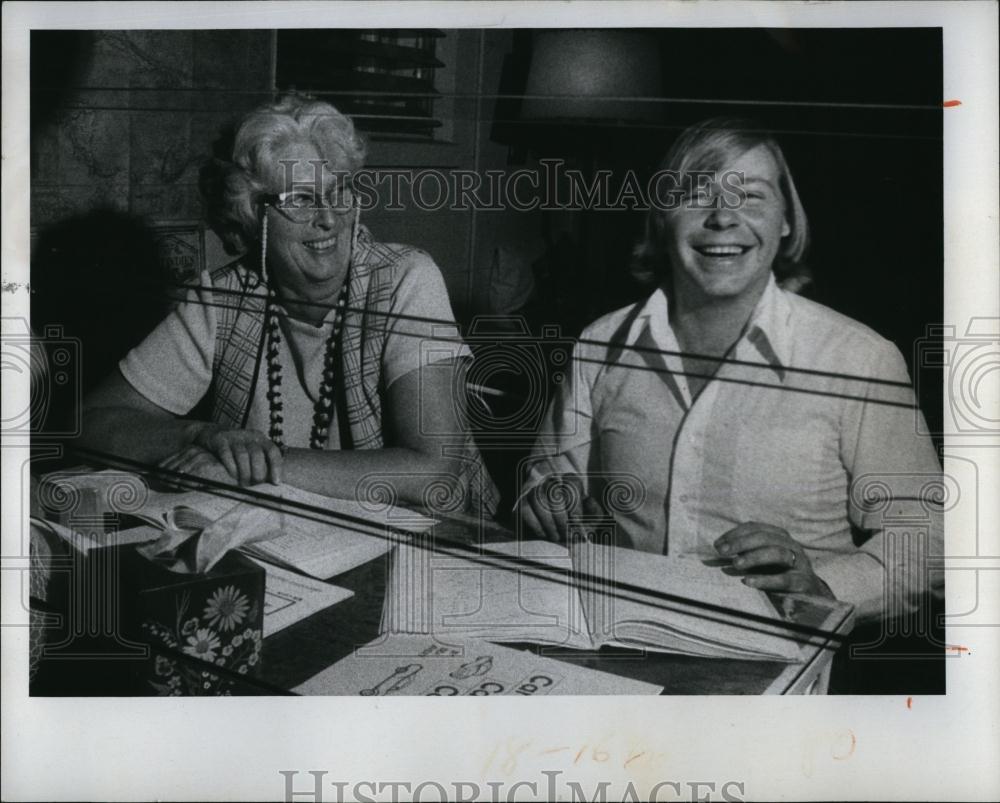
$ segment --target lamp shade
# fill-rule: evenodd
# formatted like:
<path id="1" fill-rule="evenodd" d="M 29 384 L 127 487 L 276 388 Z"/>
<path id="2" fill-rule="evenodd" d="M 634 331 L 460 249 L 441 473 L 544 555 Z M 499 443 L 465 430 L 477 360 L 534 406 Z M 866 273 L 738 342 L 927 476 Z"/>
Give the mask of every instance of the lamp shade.
<path id="1" fill-rule="evenodd" d="M 522 119 L 545 119 L 609 121 L 613 120 L 636 121 L 657 119 L 660 105 L 654 100 L 636 100 L 656 98 L 661 90 L 660 56 L 656 37 L 646 31 L 626 30 L 558 30 L 537 32 L 534 39 L 531 60 L 521 112 Z"/>

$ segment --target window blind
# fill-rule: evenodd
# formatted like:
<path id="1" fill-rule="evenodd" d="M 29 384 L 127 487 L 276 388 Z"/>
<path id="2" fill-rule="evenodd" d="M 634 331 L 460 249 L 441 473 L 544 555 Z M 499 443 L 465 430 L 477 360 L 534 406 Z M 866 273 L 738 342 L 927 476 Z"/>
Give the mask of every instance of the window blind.
<path id="1" fill-rule="evenodd" d="M 435 70 L 445 65 L 435 55 L 437 41 L 445 33 L 435 29 L 352 30 L 281 30 L 277 32 L 276 55 L 276 82 L 279 89 L 304 91 L 327 100 L 353 118 L 358 129 L 377 135 L 423 139 L 431 139 L 442 124 L 435 116 L 435 100 L 440 94 L 435 87 Z"/>

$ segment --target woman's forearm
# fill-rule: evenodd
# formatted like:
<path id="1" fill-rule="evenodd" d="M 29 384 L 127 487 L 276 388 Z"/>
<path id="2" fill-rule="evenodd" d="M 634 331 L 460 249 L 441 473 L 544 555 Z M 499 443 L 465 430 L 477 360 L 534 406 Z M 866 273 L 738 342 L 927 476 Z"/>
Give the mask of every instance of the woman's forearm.
<path id="1" fill-rule="evenodd" d="M 89 409 L 84 412 L 82 432 L 78 442 L 81 446 L 147 463 L 155 463 L 191 444 L 199 431 L 209 425 L 205 423 L 158 415 L 126 407 L 101 407 Z"/>
<path id="2" fill-rule="evenodd" d="M 409 448 L 396 447 L 369 450 L 321 451 L 309 449 L 287 449 L 283 463 L 282 476 L 285 483 L 309 491 L 339 498 L 364 499 L 366 485 L 376 477 L 382 478 L 396 490 L 400 502 L 416 505 L 423 503 L 429 490 L 440 487 L 441 482 L 447 483 L 454 492 L 458 492 L 458 461 L 440 457 L 433 457 Z"/>

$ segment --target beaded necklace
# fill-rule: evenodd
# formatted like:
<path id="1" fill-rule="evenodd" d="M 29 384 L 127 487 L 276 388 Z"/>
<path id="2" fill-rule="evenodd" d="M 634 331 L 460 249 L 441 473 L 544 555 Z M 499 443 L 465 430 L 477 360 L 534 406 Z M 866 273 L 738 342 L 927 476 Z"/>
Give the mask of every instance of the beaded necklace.
<path id="1" fill-rule="evenodd" d="M 281 397 L 282 368 L 279 359 L 281 336 L 279 317 L 275 310 L 278 303 L 276 291 L 266 272 L 267 218 L 265 209 L 262 225 L 261 250 L 261 270 L 267 291 L 265 310 L 265 323 L 267 331 L 267 369 L 269 416 L 269 437 L 283 452 L 286 448 L 283 435 L 283 405 Z M 323 374 L 313 412 L 313 422 L 310 437 L 310 448 L 320 450 L 326 447 L 334 406 L 335 379 L 337 348 L 343 324 L 348 293 L 350 264 L 335 306 L 335 313 L 330 332 L 325 344 Z M 352 234 L 351 254 L 353 258 L 358 230 L 356 210 Z"/>

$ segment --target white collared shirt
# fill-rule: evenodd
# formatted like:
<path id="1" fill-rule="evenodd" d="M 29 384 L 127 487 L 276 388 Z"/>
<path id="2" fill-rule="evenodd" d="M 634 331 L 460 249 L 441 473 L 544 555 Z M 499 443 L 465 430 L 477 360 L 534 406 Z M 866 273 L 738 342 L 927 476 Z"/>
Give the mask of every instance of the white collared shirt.
<path id="1" fill-rule="evenodd" d="M 693 403 L 669 315 L 666 295 L 659 289 L 644 303 L 606 315 L 585 330 L 575 349 L 573 377 L 560 388 L 543 423 L 526 489 L 552 473 L 580 474 L 589 495 L 601 501 L 618 522 L 620 542 L 640 550 L 706 558 L 717 556 L 713 541 L 740 523 L 754 521 L 783 527 L 804 546 L 815 569 L 839 599 L 854 603 L 860 616 L 878 616 L 891 605 L 910 603 L 928 584 L 923 556 L 941 553 L 942 517 L 919 491 L 940 482 L 940 467 L 932 442 L 922 435 L 906 365 L 895 346 L 868 328 L 821 305 L 779 290 L 772 277 L 739 340 Z M 888 486 L 895 505 L 927 520 L 917 559 L 886 537 L 882 522 L 887 511 L 865 495 Z M 907 601 L 887 601 L 892 587 Z"/>

